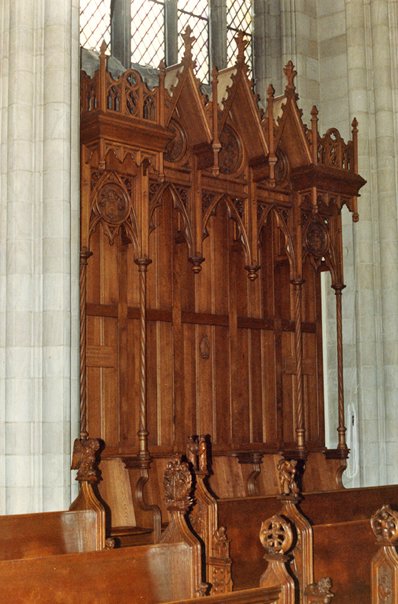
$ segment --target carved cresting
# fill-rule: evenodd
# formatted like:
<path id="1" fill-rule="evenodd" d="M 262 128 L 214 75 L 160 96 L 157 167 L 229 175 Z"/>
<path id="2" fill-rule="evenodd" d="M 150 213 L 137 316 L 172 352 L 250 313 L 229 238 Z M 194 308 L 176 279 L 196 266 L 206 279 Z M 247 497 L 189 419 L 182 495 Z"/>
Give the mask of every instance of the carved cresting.
<path id="1" fill-rule="evenodd" d="M 206 485 L 206 480 L 208 476 L 208 438 L 204 435 L 188 437 L 187 446 L 187 458 L 192 465 L 196 480 L 195 497 L 195 502 L 190 513 L 190 521 L 195 531 L 204 543 L 206 562 L 206 580 L 210 584 L 211 594 L 219 594 L 232 591 L 231 562 L 229 551 L 229 542 L 225 527 L 218 527 L 217 501 L 210 493 Z"/>
<path id="2" fill-rule="evenodd" d="M 394 511 L 389 505 L 384 505 L 371 517 L 371 527 L 376 537 L 376 540 L 380 547 L 371 564 L 371 582 L 372 604 L 395 604 L 398 600 L 398 555 L 396 549 L 398 542 L 398 512 Z"/>

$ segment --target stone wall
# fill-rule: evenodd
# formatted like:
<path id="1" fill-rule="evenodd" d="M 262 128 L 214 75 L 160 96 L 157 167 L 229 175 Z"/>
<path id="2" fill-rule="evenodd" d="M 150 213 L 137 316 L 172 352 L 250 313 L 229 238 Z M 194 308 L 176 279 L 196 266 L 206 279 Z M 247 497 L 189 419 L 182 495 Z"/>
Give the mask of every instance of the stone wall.
<path id="1" fill-rule="evenodd" d="M 78 22 L 78 0 L 4 0 L 0 5 L 1 84 L 0 113 L 1 143 L 0 292 L 0 513 L 12 513 L 66 508 L 70 500 L 70 462 L 71 422 L 74 422 L 73 436 L 77 435 L 78 325 L 79 177 L 78 162 L 79 146 L 78 119 L 79 69 Z"/>

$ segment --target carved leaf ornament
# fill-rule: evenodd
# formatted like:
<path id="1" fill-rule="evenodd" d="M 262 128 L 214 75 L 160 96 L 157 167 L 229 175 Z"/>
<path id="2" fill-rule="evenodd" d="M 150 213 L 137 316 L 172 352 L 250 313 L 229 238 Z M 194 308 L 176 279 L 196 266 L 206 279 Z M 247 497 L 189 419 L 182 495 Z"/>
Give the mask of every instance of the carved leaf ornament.
<path id="1" fill-rule="evenodd" d="M 187 463 L 182 461 L 178 455 L 176 455 L 173 460 L 169 461 L 166 468 L 164 476 L 164 486 L 166 505 L 169 510 L 174 510 L 184 512 L 186 512 L 192 503 L 192 499 L 190 495 L 192 488 L 192 477 Z"/>

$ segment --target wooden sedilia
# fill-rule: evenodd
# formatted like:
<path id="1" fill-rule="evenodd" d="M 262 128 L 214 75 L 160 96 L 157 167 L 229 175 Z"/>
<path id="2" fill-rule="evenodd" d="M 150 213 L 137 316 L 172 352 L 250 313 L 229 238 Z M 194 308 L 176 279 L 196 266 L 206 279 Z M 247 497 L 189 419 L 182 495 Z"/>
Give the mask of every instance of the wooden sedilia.
<path id="1" fill-rule="evenodd" d="M 189 434 L 211 434 L 214 475 L 209 480 L 232 491 L 238 484 L 225 473 L 238 471 L 247 484 L 238 495 L 278 494 L 276 466 L 281 454 L 287 459 L 306 460 L 305 489 L 321 489 L 339 489 L 347 455 L 343 392 L 342 320 L 343 263 L 341 213 L 345 206 L 358 220 L 357 197 L 364 181 L 358 173 L 357 122 L 353 120 L 352 141 L 345 142 L 333 127 L 322 136 L 318 130 L 318 111 L 313 107 L 310 126 L 304 125 L 294 81 L 296 73 L 291 61 L 285 66 L 286 88 L 279 97 L 270 85 L 266 95 L 265 108 L 261 108 L 244 60 L 245 40 L 238 34 L 236 65 L 213 73 L 205 94 L 195 72 L 190 29 L 184 34 L 185 52 L 180 64 L 159 67 L 157 86 L 149 88 L 138 70 L 127 70 L 115 80 L 107 69 L 106 45 L 101 48 L 99 70 L 91 77 L 81 73 L 81 155 L 80 374 L 82 439 L 92 434 L 105 441 L 100 489 L 118 524 L 134 524 L 151 533 L 150 539 L 157 542 L 171 515 L 162 501 L 160 481 L 170 453 L 184 450 Z M 322 364 L 321 275 L 326 270 L 336 295 L 338 403 L 338 447 L 329 451 L 325 446 Z M 113 492 L 108 479 L 114 466 L 121 478 Z M 123 501 L 118 503 L 123 475 L 128 484 Z M 223 572 L 229 585 L 228 560 L 225 549 Z"/>

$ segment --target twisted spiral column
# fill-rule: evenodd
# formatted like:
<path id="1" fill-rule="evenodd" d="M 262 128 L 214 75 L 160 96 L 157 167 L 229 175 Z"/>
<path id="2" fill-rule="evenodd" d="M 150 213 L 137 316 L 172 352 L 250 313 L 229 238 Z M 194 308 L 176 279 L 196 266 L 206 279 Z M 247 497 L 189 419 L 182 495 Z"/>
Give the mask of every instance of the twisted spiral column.
<path id="1" fill-rule="evenodd" d="M 303 369 L 302 346 L 302 313 L 301 309 L 302 303 L 302 290 L 303 280 L 299 279 L 291 282 L 293 283 L 295 295 L 295 345 L 296 367 L 297 408 L 296 417 L 296 437 L 298 449 L 302 451 L 305 447 L 305 428 L 304 419 L 303 396 Z"/>
<path id="2" fill-rule="evenodd" d="M 139 448 L 139 457 L 144 460 L 149 459 L 148 442 L 147 415 L 146 400 L 146 377 L 147 373 L 146 354 L 147 333 L 146 324 L 146 284 L 147 268 L 151 261 L 149 258 L 139 258 L 134 261 L 138 265 L 139 279 L 139 294 L 140 316 L 140 388 L 139 411 L 139 428 L 138 432 Z"/>

